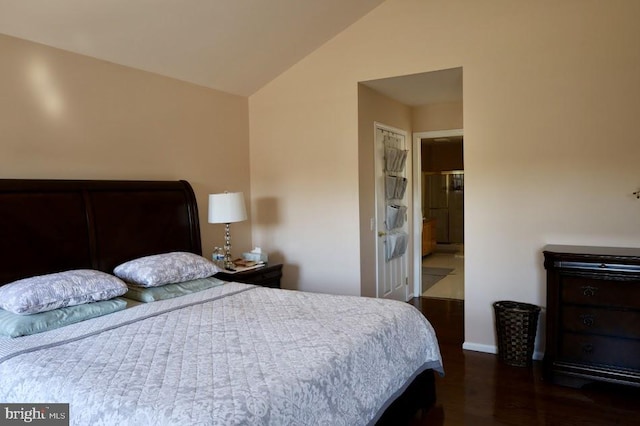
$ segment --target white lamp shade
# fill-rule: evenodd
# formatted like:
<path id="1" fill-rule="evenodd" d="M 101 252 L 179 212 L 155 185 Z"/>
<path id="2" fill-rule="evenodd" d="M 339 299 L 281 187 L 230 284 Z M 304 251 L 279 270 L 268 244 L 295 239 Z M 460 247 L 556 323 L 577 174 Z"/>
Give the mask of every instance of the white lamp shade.
<path id="1" fill-rule="evenodd" d="M 247 215 L 244 200 L 243 192 L 237 192 L 233 193 L 209 194 L 208 223 L 231 223 L 247 220 Z"/>

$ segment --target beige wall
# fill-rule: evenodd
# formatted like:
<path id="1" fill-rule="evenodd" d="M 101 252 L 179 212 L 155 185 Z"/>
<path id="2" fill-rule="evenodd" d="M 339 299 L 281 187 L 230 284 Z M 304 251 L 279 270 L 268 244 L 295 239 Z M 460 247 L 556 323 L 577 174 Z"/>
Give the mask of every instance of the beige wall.
<path id="1" fill-rule="evenodd" d="M 376 122 L 406 131 L 408 135 L 407 142 L 409 149 L 412 143 L 411 138 L 412 129 L 411 124 L 411 108 L 387 97 L 359 83 L 358 88 L 358 139 L 360 164 L 359 175 L 360 247 L 360 295 L 371 297 L 376 297 L 376 242 L 377 236 L 371 229 L 370 221 L 375 217 L 375 171 L 373 166 L 375 150 L 375 136 L 374 123 Z M 413 256 L 413 250 L 410 246 L 407 253 L 411 260 Z M 411 179 L 410 172 L 411 168 L 409 163 L 407 170 L 409 171 L 407 178 Z M 409 232 L 413 231 L 411 220 L 409 220 Z M 319 292 L 324 289 L 315 289 Z"/>
<path id="2" fill-rule="evenodd" d="M 421 132 L 443 130 L 463 129 L 463 102 L 449 102 L 447 103 L 441 103 L 419 106 L 412 108 L 412 121 L 415 132 Z"/>
<path id="3" fill-rule="evenodd" d="M 480 2 L 457 0 L 389 0 L 279 77 L 250 98 L 251 158 L 251 183 L 254 200 L 269 199 L 277 207 L 278 217 L 267 226 L 254 226 L 253 238 L 280 252 L 282 259 L 292 260 L 298 274 L 286 278 L 288 285 L 320 291 L 358 292 L 361 286 L 359 169 L 365 169 L 370 159 L 358 156 L 358 82 L 368 80 L 462 66 L 464 87 L 466 268 L 466 347 L 484 350 L 494 349 L 492 302 L 503 298 L 545 305 L 545 291 L 541 249 L 546 242 L 640 247 L 640 202 L 630 194 L 640 186 L 637 163 L 640 148 L 630 128 L 640 110 L 640 52 L 638 48 L 640 3 L 635 0 L 542 0 L 534 2 L 498 0 Z"/>
<path id="4" fill-rule="evenodd" d="M 199 205 L 204 254 L 210 256 L 213 245 L 222 245 L 224 240 L 224 226 L 207 224 L 207 193 L 227 190 L 244 191 L 248 202 L 250 195 L 247 165 L 249 160 L 248 98 L 226 94 L 190 84 L 18 39 L 0 35 L 0 54 L 2 61 L 0 68 L 0 178 L 145 179 L 188 180 L 194 188 Z M 233 224 L 234 252 L 250 248 L 250 223 Z"/>

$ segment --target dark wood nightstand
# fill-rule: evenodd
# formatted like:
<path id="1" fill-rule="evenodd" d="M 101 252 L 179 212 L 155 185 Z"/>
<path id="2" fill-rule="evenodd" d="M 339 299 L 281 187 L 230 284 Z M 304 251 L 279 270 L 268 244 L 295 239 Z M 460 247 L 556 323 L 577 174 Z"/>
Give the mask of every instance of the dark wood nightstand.
<path id="1" fill-rule="evenodd" d="M 276 288 L 280 288 L 282 273 L 282 264 L 274 264 L 242 272 L 233 273 L 221 272 L 217 273 L 215 277 L 225 281 L 233 281 L 242 283 L 253 284 L 266 287 Z"/>

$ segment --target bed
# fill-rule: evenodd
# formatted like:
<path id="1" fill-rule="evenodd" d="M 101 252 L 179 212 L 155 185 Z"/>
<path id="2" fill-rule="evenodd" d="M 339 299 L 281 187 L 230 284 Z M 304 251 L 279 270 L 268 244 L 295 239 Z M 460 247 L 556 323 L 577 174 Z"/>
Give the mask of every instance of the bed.
<path id="1" fill-rule="evenodd" d="M 429 409 L 435 401 L 434 372 L 444 374 L 434 329 L 410 304 L 377 299 L 306 293 L 230 282 L 181 296 L 147 303 L 126 300 L 126 308 L 50 330 L 14 338 L 0 336 L 0 403 L 69 403 L 72 424 L 302 424 L 403 424 L 419 409 Z M 0 286 L 30 277 L 82 269 L 113 273 L 115 267 L 133 259 L 168 253 L 202 255 L 197 205 L 192 188 L 187 181 L 109 181 L 0 179 Z"/>

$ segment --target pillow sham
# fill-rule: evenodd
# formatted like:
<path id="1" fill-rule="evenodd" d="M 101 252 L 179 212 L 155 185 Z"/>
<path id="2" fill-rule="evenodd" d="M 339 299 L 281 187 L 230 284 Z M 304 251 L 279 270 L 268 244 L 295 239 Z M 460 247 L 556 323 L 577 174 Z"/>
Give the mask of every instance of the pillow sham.
<path id="1" fill-rule="evenodd" d="M 0 308 L 15 314 L 31 314 L 44 312 L 59 308 L 110 299 L 124 294 L 127 290 L 127 286 L 123 281 L 116 277 L 100 271 L 85 269 L 81 269 L 25 278 L 0 287 Z"/>
<path id="2" fill-rule="evenodd" d="M 178 297 L 221 285 L 226 282 L 213 277 L 210 277 L 178 283 L 168 284 L 157 287 L 141 287 L 130 284 L 128 292 L 123 297 L 146 303 Z"/>
<path id="3" fill-rule="evenodd" d="M 118 277 L 130 283 L 143 287 L 155 287 L 173 283 L 178 283 L 211 276 L 221 271 L 214 263 L 203 257 L 190 252 L 172 252 L 169 253 L 147 256 L 132 260 L 117 266 L 114 270 L 114 274 Z"/>
<path id="4" fill-rule="evenodd" d="M 19 337 L 43 332 L 61 327 L 121 310 L 127 306 L 126 300 L 119 298 L 66 307 L 29 315 L 22 315 L 16 314 L 0 309 L 0 335 L 11 337 Z"/>

